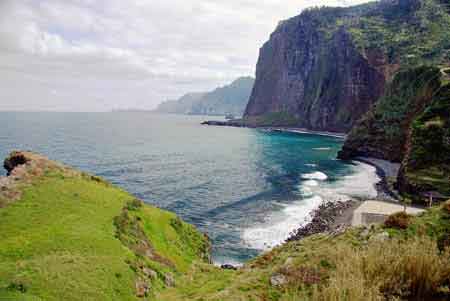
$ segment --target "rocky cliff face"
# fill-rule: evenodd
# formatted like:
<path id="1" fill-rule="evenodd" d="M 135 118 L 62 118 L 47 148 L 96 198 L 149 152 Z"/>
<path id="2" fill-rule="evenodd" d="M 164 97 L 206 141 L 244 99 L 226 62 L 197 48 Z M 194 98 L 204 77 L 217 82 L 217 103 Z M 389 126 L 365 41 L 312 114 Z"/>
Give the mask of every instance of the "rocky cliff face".
<path id="1" fill-rule="evenodd" d="M 261 48 L 256 73 L 256 81 L 245 114 L 246 121 L 250 124 L 264 124 L 265 116 L 282 113 L 283 118 L 295 119 L 294 125 L 310 129 L 347 132 L 362 115 L 367 112 L 383 93 L 386 83 L 401 66 L 412 64 L 445 60 L 450 44 L 447 40 L 448 33 L 444 27 L 450 25 L 448 15 L 439 1 L 427 0 L 402 0 L 400 1 L 384 1 L 348 8 L 327 8 L 307 10 L 298 16 L 280 23 L 268 42 Z M 278 124 L 284 124 L 285 120 L 279 119 Z M 442 31 L 436 31 L 436 27 L 442 27 Z"/>
<path id="2" fill-rule="evenodd" d="M 375 102 L 382 92 L 385 81 L 383 74 L 377 70 L 373 64 L 359 53 L 353 43 L 350 35 L 344 28 L 340 28 L 328 39 L 325 33 L 317 31 L 314 18 L 303 15 L 281 25 L 261 50 L 257 67 L 256 82 L 244 116 L 249 117 L 259 116 L 272 112 L 290 112 L 298 121 L 298 126 L 319 130 L 347 131 L 357 117 L 361 116 Z"/>

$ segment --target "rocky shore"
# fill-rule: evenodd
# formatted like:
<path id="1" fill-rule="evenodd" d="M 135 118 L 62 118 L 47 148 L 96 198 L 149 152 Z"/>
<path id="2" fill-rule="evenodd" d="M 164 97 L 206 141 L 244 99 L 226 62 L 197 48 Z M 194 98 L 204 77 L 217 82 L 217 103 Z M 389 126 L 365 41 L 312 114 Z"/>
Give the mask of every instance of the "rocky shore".
<path id="1" fill-rule="evenodd" d="M 323 203 L 315 210 L 311 214 L 312 219 L 309 223 L 295 230 L 287 240 L 288 242 L 299 240 L 311 235 L 326 232 L 335 234 L 340 233 L 352 224 L 353 211 L 362 203 L 355 200 L 347 200 L 349 201 L 329 202 Z"/>
<path id="2" fill-rule="evenodd" d="M 311 134 L 323 136 L 333 137 L 343 139 L 347 138 L 345 133 L 324 131 L 317 131 L 309 130 L 305 128 L 291 127 L 279 127 L 257 126 L 248 123 L 241 119 L 233 119 L 235 120 L 219 121 L 215 121 L 211 120 L 209 121 L 205 121 L 201 123 L 202 125 L 215 126 L 241 127 L 254 128 L 272 132 L 284 132 L 302 134 Z"/>

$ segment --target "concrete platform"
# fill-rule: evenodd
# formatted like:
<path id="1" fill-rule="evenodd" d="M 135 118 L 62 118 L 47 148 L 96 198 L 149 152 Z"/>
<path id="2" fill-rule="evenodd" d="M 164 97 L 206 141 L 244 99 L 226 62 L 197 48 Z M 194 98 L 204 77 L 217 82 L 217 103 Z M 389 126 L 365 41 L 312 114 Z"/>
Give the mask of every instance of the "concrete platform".
<path id="1" fill-rule="evenodd" d="M 372 200 L 363 202 L 353 213 L 352 226 L 369 225 L 375 223 L 379 223 L 383 222 L 388 216 L 394 213 L 399 212 L 404 210 L 404 206 L 401 204 L 397 204 L 389 202 L 378 201 Z M 407 206 L 406 212 L 412 215 L 416 215 L 421 213 L 426 210 L 414 207 Z"/>

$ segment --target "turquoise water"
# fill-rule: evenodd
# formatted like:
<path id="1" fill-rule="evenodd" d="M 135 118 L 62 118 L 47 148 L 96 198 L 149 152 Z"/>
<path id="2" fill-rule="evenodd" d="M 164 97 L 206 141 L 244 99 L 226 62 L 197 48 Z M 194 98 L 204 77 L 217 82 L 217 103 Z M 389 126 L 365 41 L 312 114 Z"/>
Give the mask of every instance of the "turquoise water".
<path id="1" fill-rule="evenodd" d="M 361 164 L 353 165 L 336 160 L 336 154 L 342 144 L 341 139 L 306 134 L 272 133 L 252 129 L 200 126 L 205 117 L 192 116 L 158 115 L 148 113 L 118 112 L 114 113 L 0 113 L 0 156 L 4 157 L 14 149 L 30 150 L 42 153 L 51 158 L 103 177 L 127 190 L 150 204 L 173 211 L 208 234 L 213 242 L 213 255 L 217 263 L 239 263 L 284 240 L 291 230 L 305 222 L 310 211 L 325 199 L 344 199 L 350 196 L 369 196 L 375 194 L 373 185 L 377 180 L 373 167 Z"/>

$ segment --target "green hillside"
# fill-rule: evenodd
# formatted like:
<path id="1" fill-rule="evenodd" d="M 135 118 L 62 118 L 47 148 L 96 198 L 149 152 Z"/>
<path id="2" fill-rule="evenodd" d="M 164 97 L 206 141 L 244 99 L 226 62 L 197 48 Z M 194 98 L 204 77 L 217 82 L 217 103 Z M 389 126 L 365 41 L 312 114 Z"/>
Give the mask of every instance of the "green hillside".
<path id="1" fill-rule="evenodd" d="M 209 242 L 203 235 L 171 213 L 143 204 L 127 193 L 97 178 L 67 168 L 34 154 L 24 153 L 29 160 L 25 166 L 17 168 L 10 177 L 18 179 L 11 183 L 2 183 L 3 206 L 0 210 L 0 300 L 138 300 L 137 295 L 150 296 L 157 291 L 178 281 L 179 276 L 190 268 L 192 263 L 198 261 L 208 261 Z M 4 201 L 9 199 L 9 205 Z"/>

